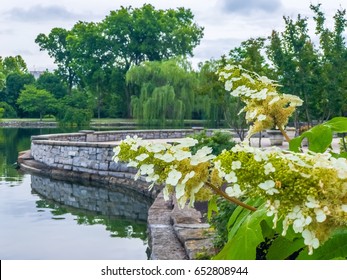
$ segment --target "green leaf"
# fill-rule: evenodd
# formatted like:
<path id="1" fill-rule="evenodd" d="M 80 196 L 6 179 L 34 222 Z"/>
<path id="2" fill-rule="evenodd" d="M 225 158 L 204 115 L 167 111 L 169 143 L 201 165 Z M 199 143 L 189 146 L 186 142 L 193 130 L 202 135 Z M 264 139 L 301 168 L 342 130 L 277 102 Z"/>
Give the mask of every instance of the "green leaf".
<path id="1" fill-rule="evenodd" d="M 302 238 L 298 238 L 292 241 L 282 236 L 278 236 L 273 242 L 271 246 L 269 247 L 268 252 L 266 258 L 269 260 L 282 260 L 289 259 L 287 258 L 305 246 Z"/>
<path id="2" fill-rule="evenodd" d="M 218 211 L 217 200 L 218 196 L 213 196 L 212 199 L 209 200 L 208 205 L 208 206 L 207 218 L 210 222 L 212 215 L 213 212 L 218 213 Z"/>
<path id="3" fill-rule="evenodd" d="M 308 250 L 307 248 L 299 254 L 297 259 L 302 260 L 325 260 L 347 258 L 347 229 L 340 229 L 334 233 L 330 239 L 329 239 L 317 249 L 314 250 L 312 255 L 308 255 Z"/>
<path id="4" fill-rule="evenodd" d="M 335 132 L 341 133 L 346 132 L 347 132 L 347 118 L 345 117 L 336 117 L 324 123 L 323 125 L 328 126 Z"/>
<path id="5" fill-rule="evenodd" d="M 224 259 L 245 260 L 252 260 L 256 259 L 256 249 L 259 244 L 265 240 L 262 233 L 261 221 L 267 217 L 266 212 L 264 208 L 259 209 L 246 217 L 234 236 L 229 240 L 225 246 L 221 251 L 214 259 L 220 260 Z"/>
<path id="6" fill-rule="evenodd" d="M 331 128 L 327 126 L 323 125 L 318 125 L 305 132 L 300 136 L 304 138 L 307 137 L 309 146 L 308 145 L 309 150 L 314 152 L 321 153 L 325 152 L 330 145 L 331 145 L 333 138 L 333 132 Z"/>
<path id="7" fill-rule="evenodd" d="M 289 150 L 293 152 L 300 152 L 301 143 L 304 137 L 300 136 L 299 137 L 293 138 L 289 143 Z"/>
<path id="8" fill-rule="evenodd" d="M 248 215 L 252 214 L 252 212 L 251 211 L 240 206 L 238 206 L 234 211 L 232 215 L 231 215 L 227 225 L 228 233 L 228 240 L 230 240 L 235 235 L 239 228 L 242 223 L 244 222 Z M 245 203 L 252 206 L 256 207 L 260 206 L 263 202 L 263 199 L 258 198 L 256 198 L 251 199 L 247 199 L 243 202 Z"/>

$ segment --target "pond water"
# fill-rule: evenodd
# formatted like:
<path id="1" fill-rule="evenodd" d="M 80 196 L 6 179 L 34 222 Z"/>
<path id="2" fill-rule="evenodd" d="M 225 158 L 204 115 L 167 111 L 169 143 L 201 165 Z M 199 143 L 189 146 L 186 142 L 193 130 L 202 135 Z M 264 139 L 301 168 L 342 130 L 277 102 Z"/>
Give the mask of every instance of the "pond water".
<path id="1" fill-rule="evenodd" d="M 49 259 L 53 260 L 58 259 L 95 259 L 99 260 L 110 259 L 147 259 L 147 223 L 147 212 L 152 202 L 135 193 L 116 187 L 109 188 L 93 185 L 88 186 L 83 184 L 51 180 L 46 178 L 23 173 L 17 170 L 15 165 L 19 151 L 27 150 L 30 146 L 30 136 L 34 135 L 60 132 L 56 129 L 36 129 L 0 128 L 0 259 L 37 259 L 42 260 Z"/>

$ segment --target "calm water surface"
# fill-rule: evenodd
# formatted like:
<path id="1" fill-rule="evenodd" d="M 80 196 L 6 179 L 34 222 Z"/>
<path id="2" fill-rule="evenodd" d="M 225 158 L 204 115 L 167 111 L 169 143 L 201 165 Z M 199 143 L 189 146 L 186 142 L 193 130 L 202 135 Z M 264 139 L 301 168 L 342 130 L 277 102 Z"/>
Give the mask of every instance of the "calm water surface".
<path id="1" fill-rule="evenodd" d="M 146 228 L 147 211 L 151 202 L 146 200 L 137 194 L 115 187 L 111 189 L 53 180 L 19 172 L 15 168 L 18 152 L 29 149 L 31 135 L 51 133 L 58 133 L 57 129 L 32 129 L 0 128 L 0 259 L 142 259 L 147 259 L 147 239 Z"/>

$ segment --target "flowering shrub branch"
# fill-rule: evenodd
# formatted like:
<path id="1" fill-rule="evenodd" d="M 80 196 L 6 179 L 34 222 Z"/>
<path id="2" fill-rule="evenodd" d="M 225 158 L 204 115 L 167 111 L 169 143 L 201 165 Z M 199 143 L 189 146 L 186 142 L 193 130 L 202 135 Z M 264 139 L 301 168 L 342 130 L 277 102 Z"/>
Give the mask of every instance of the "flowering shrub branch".
<path id="1" fill-rule="evenodd" d="M 114 161 L 128 162 L 128 166 L 139 168 L 135 177 L 144 176 L 149 183 L 164 183 L 164 196 L 174 193 L 181 208 L 188 204 L 192 207 L 197 200 L 209 201 L 215 193 L 249 210 L 257 212 L 255 207 L 244 202 L 246 198 L 252 200 L 260 199 L 265 202 L 261 207 L 260 214 L 253 216 L 259 220 L 263 212 L 272 219 L 273 228 L 277 230 L 280 223 L 281 235 L 286 236 L 289 228 L 296 234 L 301 236 L 310 254 L 328 239 L 336 228 L 347 227 L 347 159 L 334 157 L 331 153 L 297 152 L 302 139 L 290 141 L 293 151 L 285 151 L 275 147 L 264 149 L 250 147 L 246 142 L 224 151 L 219 156 L 214 156 L 210 147 L 202 147 L 192 154 L 191 149 L 197 144 L 197 140 L 190 138 L 179 140 L 174 144 L 149 142 L 136 137 L 127 137 L 114 150 Z M 244 111 L 248 122 L 252 123 L 247 138 L 251 137 L 254 133 L 277 126 L 289 142 L 290 140 L 284 130 L 289 117 L 302 102 L 298 97 L 276 92 L 278 86 L 272 81 L 237 66 L 226 66 L 219 72 L 221 79 L 225 84 L 226 90 L 231 90 L 231 95 L 240 97 L 245 103 Z M 347 119 L 330 120 L 322 131 L 347 131 Z M 314 148 L 318 147 L 316 134 L 314 129 L 306 134 Z M 250 220 L 260 229 L 257 220 Z M 257 238 L 255 245 L 262 239 Z M 325 147 L 328 141 L 323 141 Z M 245 225 L 244 230 L 250 230 Z"/>

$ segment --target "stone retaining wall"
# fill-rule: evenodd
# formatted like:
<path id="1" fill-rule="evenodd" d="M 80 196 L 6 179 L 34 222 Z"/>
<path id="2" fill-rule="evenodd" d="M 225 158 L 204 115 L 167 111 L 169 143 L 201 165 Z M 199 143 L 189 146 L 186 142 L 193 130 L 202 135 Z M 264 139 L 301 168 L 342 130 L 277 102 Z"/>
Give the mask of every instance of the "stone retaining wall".
<path id="1" fill-rule="evenodd" d="M 122 131 L 108 131 L 104 132 L 84 131 L 79 133 L 59 134 L 33 136 L 31 146 L 31 155 L 33 159 L 50 167 L 68 171 L 79 172 L 96 175 L 113 177 L 121 179 L 126 178 L 133 178 L 134 173 L 137 173 L 136 169 L 127 167 L 125 163 L 116 163 L 112 160 L 113 154 L 113 149 L 118 141 L 125 139 L 127 135 L 140 137 L 146 139 L 168 139 L 181 138 L 201 131 L 201 127 L 196 129 L 183 130 L 144 130 Z"/>

